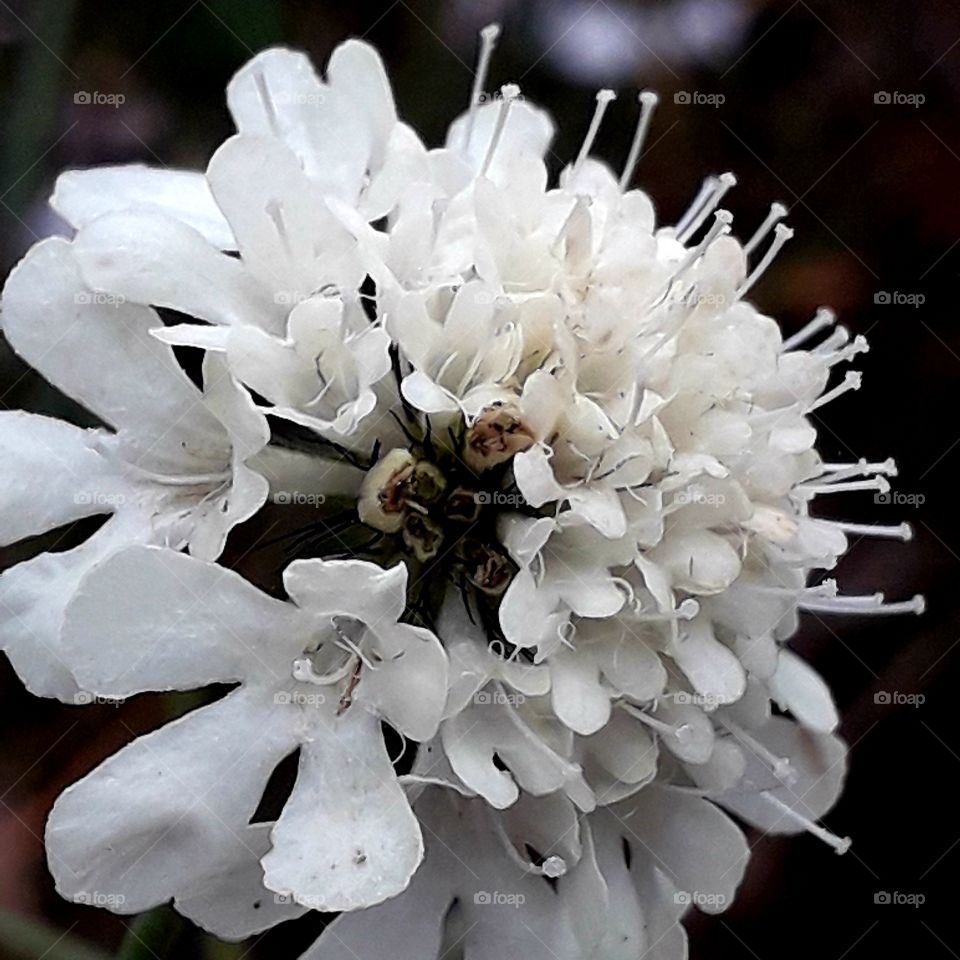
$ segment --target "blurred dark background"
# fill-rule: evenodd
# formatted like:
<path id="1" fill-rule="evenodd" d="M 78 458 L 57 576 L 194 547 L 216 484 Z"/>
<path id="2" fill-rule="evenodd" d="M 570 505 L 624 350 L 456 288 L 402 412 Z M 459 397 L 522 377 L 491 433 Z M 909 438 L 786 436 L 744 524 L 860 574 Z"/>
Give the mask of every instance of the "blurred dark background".
<path id="1" fill-rule="evenodd" d="M 960 457 L 960 338 L 956 321 L 960 233 L 960 5 L 949 0 L 844 2 L 737 0 L 407 0 L 348 3 L 252 0 L 166 0 L 126 4 L 73 0 L 0 0 L 0 259 L 4 275 L 34 241 L 59 227 L 44 203 L 57 171 L 68 166 L 135 161 L 200 168 L 232 127 L 224 104 L 224 83 L 252 53 L 278 41 L 307 49 L 321 68 L 334 44 L 350 35 L 364 36 L 380 49 L 390 71 L 401 113 L 434 146 L 469 97 L 477 29 L 495 18 L 505 25 L 490 83 L 517 82 L 558 119 L 554 167 L 576 155 L 599 87 L 658 89 L 663 99 L 638 175 L 666 223 L 680 216 L 705 174 L 733 170 L 740 180 L 728 203 L 747 236 L 775 199 L 787 203 L 797 235 L 752 295 L 792 333 L 822 304 L 834 305 L 851 331 L 868 335 L 872 352 L 861 358 L 865 387 L 823 411 L 821 448 L 827 460 L 898 457 L 900 506 L 873 503 L 870 495 L 833 497 L 819 512 L 865 522 L 912 522 L 916 535 L 910 544 L 860 541 L 837 572 L 849 592 L 882 590 L 894 599 L 927 594 L 925 618 L 808 618 L 794 643 L 829 680 L 844 717 L 842 732 L 853 748 L 848 788 L 826 823 L 855 844 L 842 859 L 814 839 L 754 838 L 754 861 L 735 908 L 718 918 L 690 918 L 693 958 L 856 958 L 879 956 L 958 957 L 960 940 L 949 906 L 960 846 L 954 778 L 960 773 L 960 738 L 954 718 L 960 651 L 956 597 L 960 544 L 955 522 Z M 159 698 L 141 697 L 121 707 L 67 707 L 28 696 L 5 661 L 0 668 L 0 958 L 39 957 L 61 934 L 79 959 L 84 941 L 109 953 L 122 941 L 126 923 L 105 912 L 60 901 L 46 872 L 41 840 L 45 814 L 57 793 L 134 735 L 162 723 L 170 708 Z M 320 918 L 310 916 L 238 948 L 187 932 L 173 955 L 187 958 L 294 957 L 320 928 Z M 63 403 L 0 344 L 0 399 L 5 407 L 71 414 Z M 599 140 L 599 152 L 619 167 L 632 134 L 636 101 L 627 94 L 612 106 Z M 921 906 L 875 902 L 881 892 L 925 896 Z M 81 92 L 105 94 L 120 105 L 82 103 Z M 5 564 L 24 554 L 6 550 Z"/>

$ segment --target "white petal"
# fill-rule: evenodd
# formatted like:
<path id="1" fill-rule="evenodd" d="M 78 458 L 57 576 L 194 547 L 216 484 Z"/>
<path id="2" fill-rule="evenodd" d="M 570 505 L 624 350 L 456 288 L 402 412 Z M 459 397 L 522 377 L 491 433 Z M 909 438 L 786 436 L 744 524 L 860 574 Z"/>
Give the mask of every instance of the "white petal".
<path id="1" fill-rule="evenodd" d="M 353 617 L 372 627 L 393 625 L 398 621 L 406 605 L 407 567 L 401 562 L 387 569 L 366 561 L 309 559 L 293 561 L 284 572 L 284 586 L 291 599 L 301 608 L 318 613 L 343 615 Z"/>
<path id="2" fill-rule="evenodd" d="M 202 172 L 154 168 L 138 164 L 66 171 L 58 177 L 50 202 L 52 207 L 77 230 L 105 213 L 147 207 L 158 207 L 197 230 L 212 244 L 222 250 L 235 249 L 235 241 L 231 229 L 213 198 Z"/>
<path id="3" fill-rule="evenodd" d="M 353 910 L 380 902 L 405 890 L 424 853 L 419 825 L 392 768 L 376 719 L 362 710 L 350 709 L 343 717 L 333 719 L 302 747 L 297 783 L 272 833 L 273 847 L 263 860 L 266 886 L 279 893 L 292 895 L 300 904 L 323 911 Z"/>
<path id="4" fill-rule="evenodd" d="M 306 175 L 293 152 L 275 139 L 242 135 L 227 140 L 212 157 L 207 172 L 207 178 L 217 202 L 229 221 L 236 236 L 242 260 L 264 285 L 274 291 L 274 299 L 279 304 L 294 304 L 326 284 L 359 284 L 364 276 L 358 265 L 346 260 L 356 243 L 323 204 L 319 189 Z"/>
<path id="5" fill-rule="evenodd" d="M 456 397 L 449 391 L 437 384 L 421 371 L 414 371 L 405 377 L 401 385 L 401 391 L 404 398 L 414 407 L 428 414 L 453 413 L 460 409 Z"/>
<path id="6" fill-rule="evenodd" d="M 718 913 L 730 906 L 749 859 L 749 849 L 742 831 L 715 805 L 699 797 L 651 784 L 616 810 L 628 830 L 634 832 L 677 890 L 697 895 L 703 912 Z"/>
<path id="7" fill-rule="evenodd" d="M 730 648 L 716 640 L 709 620 L 703 616 L 681 625 L 676 639 L 670 649 L 673 658 L 684 672 L 696 691 L 703 696 L 711 707 L 733 702 L 743 695 L 746 683 L 746 674 L 737 657 Z"/>
<path id="8" fill-rule="evenodd" d="M 303 637 L 296 637 L 297 613 L 291 606 L 268 597 L 233 571 L 161 547 L 135 546 L 113 554 L 96 567 L 83 582 L 66 612 L 62 650 L 82 689 L 102 695 L 127 696 L 147 690 L 193 689 L 210 683 L 237 681 L 252 673 L 280 680 L 287 663 L 303 648 Z"/>
<path id="9" fill-rule="evenodd" d="M 452 768 L 465 785 L 479 793 L 494 807 L 502 810 L 515 802 L 519 794 L 517 783 L 535 796 L 550 793 L 561 788 L 579 772 L 562 758 L 516 716 L 513 710 L 495 700 L 491 702 L 481 703 L 476 701 L 455 717 L 445 721 L 441 727 L 442 742 Z M 496 753 L 511 772 L 499 770 L 493 760 Z"/>
<path id="10" fill-rule="evenodd" d="M 356 691 L 356 700 L 373 708 L 376 715 L 384 717 L 403 734 L 421 743 L 436 735 L 446 701 L 448 665 L 447 656 L 437 637 L 429 630 L 404 624 L 374 628 L 375 640 L 366 649 L 377 654 L 376 670 L 364 669 Z"/>
<path id="11" fill-rule="evenodd" d="M 806 829 L 775 803 L 769 802 L 766 793 L 810 820 L 817 820 L 831 808 L 840 794 L 846 773 L 846 746 L 835 735 L 810 733 L 784 717 L 773 717 L 763 729 L 750 732 L 776 756 L 787 758 L 795 775 L 793 782 L 788 785 L 778 782 L 765 764 L 751 753 L 747 753 L 747 772 L 737 789 L 717 798 L 721 804 L 753 826 L 767 833 L 780 834 L 797 834 Z"/>
<path id="12" fill-rule="evenodd" d="M 81 545 L 65 552 L 40 554 L 5 571 L 0 577 L 0 645 L 28 689 L 36 695 L 54 697 L 71 703 L 84 701 L 87 697 L 77 697 L 80 690 L 70 670 L 70 664 L 62 648 L 61 634 L 64 611 L 82 579 L 95 565 L 115 550 L 152 537 L 149 520 L 133 510 L 124 510 L 112 518 Z"/>
<path id="13" fill-rule="evenodd" d="M 839 722 L 839 717 L 830 692 L 823 680 L 810 665 L 787 649 L 780 649 L 777 668 L 769 682 L 770 693 L 783 710 L 788 710 L 805 727 L 819 733 L 829 733 L 835 730 Z"/>
<path id="14" fill-rule="evenodd" d="M 93 289 L 121 296 L 135 303 L 170 308 L 202 320 L 226 325 L 249 324 L 277 330 L 285 312 L 263 285 L 254 278 L 242 262 L 221 252 L 207 242 L 196 230 L 162 213 L 122 211 L 103 216 L 80 230 L 74 242 L 75 254 L 84 278 Z"/>
<path id="15" fill-rule="evenodd" d="M 155 311 L 129 303 L 98 299 L 83 282 L 71 245 L 60 238 L 51 238 L 38 243 L 8 277 L 3 296 L 3 328 L 14 350 L 53 384 L 118 429 L 128 430 L 133 438 L 142 437 L 144 446 L 150 454 L 175 456 L 180 451 L 204 454 L 219 431 L 215 421 L 200 408 L 198 391 L 174 359 L 172 351 L 148 333 L 161 323 Z"/>
<path id="16" fill-rule="evenodd" d="M 497 840 L 492 838 L 492 826 L 482 802 L 453 802 L 442 790 L 430 789 L 418 801 L 417 812 L 425 826 L 427 856 L 406 893 L 372 909 L 343 915 L 326 929 L 318 942 L 305 954 L 303 960 L 373 960 L 384 955 L 385 943 L 391 960 L 438 960 L 442 956 L 454 956 L 445 947 L 455 942 L 469 960 L 582 960 L 579 944 L 566 915 L 556 911 L 556 895 L 541 877 L 522 873 Z M 494 901 L 493 895 L 515 895 L 515 900 Z"/>
<path id="17" fill-rule="evenodd" d="M 616 621 L 597 621 L 596 626 L 592 625 L 587 636 L 598 641 L 598 657 L 608 682 L 623 693 L 640 703 L 657 698 L 666 686 L 666 671 L 661 659 L 640 633 L 634 633 L 628 624 Z"/>
<path id="18" fill-rule="evenodd" d="M 708 530 L 690 530 L 670 535 L 662 545 L 649 552 L 648 557 L 651 562 L 661 565 L 671 573 L 675 585 L 696 594 L 713 594 L 724 590 L 739 574 L 741 567 L 740 559 L 732 546 L 721 536 Z"/>
<path id="19" fill-rule="evenodd" d="M 244 841 L 233 848 L 234 859 L 223 864 L 216 874 L 206 877 L 191 890 L 175 897 L 176 909 L 184 916 L 221 939 L 232 941 L 242 940 L 286 920 L 301 916 L 307 909 L 286 898 L 277 896 L 264 887 L 264 874 L 260 859 L 269 850 L 271 824 L 257 823 L 238 832 Z"/>
<path id="20" fill-rule="evenodd" d="M 495 163 L 491 165 L 491 172 L 506 171 L 518 157 L 526 155 L 543 159 L 554 135 L 553 123 L 544 111 L 524 101 L 514 101 L 511 105 L 507 121 L 494 157 Z M 473 169 L 479 171 L 487 154 L 501 110 L 501 101 L 494 100 L 479 106 L 476 111 L 475 124 L 469 146 L 465 148 L 468 117 L 466 113 L 457 118 L 449 128 L 446 143 L 449 148 L 463 154 Z"/>
<path id="21" fill-rule="evenodd" d="M 600 681 L 600 669 L 588 652 L 576 652 L 563 649 L 549 658 L 551 677 L 551 702 L 557 718 L 575 732 L 584 735 L 592 734 L 603 727 L 609 719 L 611 711 L 610 695 Z"/>
<path id="22" fill-rule="evenodd" d="M 525 500 L 533 507 L 538 507 L 550 501 L 560 499 L 564 491 L 555 479 L 547 451 L 540 443 L 533 447 L 516 455 L 513 460 L 514 475 L 518 486 Z"/>
<path id="23" fill-rule="evenodd" d="M 56 528 L 83 517 L 112 511 L 130 492 L 125 481 L 116 476 L 109 463 L 95 448 L 102 431 L 84 430 L 63 421 L 19 411 L 1 411 L 0 416 L 0 455 L 6 474 L 0 494 L 0 545 L 6 545 Z"/>
<path id="24" fill-rule="evenodd" d="M 115 893 L 124 899 L 113 908 L 120 913 L 139 913 L 182 893 L 192 894 L 206 877 L 216 877 L 247 847 L 246 828 L 258 805 L 264 787 L 275 765 L 297 746 L 298 711 L 274 706 L 261 691 L 238 690 L 212 705 L 193 712 L 148 735 L 140 737 L 64 792 L 54 805 L 46 829 L 47 858 L 59 892 L 69 900 L 93 891 Z"/>
<path id="25" fill-rule="evenodd" d="M 339 45 L 332 54 L 327 67 L 327 76 L 333 90 L 341 92 L 353 101 L 358 114 L 357 120 L 367 125 L 371 133 L 372 149 L 371 164 L 375 167 L 381 163 L 386 145 L 397 119 L 396 111 L 388 78 L 382 61 L 376 49 L 363 41 L 351 39 Z"/>
<path id="26" fill-rule="evenodd" d="M 357 111 L 350 97 L 321 83 L 305 53 L 275 47 L 261 52 L 242 66 L 227 86 L 227 102 L 240 133 L 277 138 L 297 155 L 307 175 L 318 183 L 323 191 L 336 195 L 353 205 L 361 187 L 372 149 L 372 132 L 366 123 L 358 122 Z"/>

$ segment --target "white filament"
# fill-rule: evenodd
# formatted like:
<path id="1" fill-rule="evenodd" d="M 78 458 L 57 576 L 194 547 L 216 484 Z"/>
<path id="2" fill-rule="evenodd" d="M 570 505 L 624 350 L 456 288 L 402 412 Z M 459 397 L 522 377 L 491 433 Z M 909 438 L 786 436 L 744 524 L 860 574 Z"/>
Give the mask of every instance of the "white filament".
<path id="1" fill-rule="evenodd" d="M 625 191 L 633 176 L 641 154 L 655 109 L 659 101 L 658 97 L 654 92 L 645 90 L 640 93 L 638 98 L 641 105 L 641 110 L 633 140 L 629 151 L 627 160 L 619 181 L 619 188 L 621 192 Z"/>
<path id="2" fill-rule="evenodd" d="M 500 24 L 492 23 L 483 28 L 480 32 L 481 45 L 472 89 L 463 147 L 465 152 L 469 150 L 479 106 L 489 70 L 490 62 L 496 41 L 500 33 Z"/>

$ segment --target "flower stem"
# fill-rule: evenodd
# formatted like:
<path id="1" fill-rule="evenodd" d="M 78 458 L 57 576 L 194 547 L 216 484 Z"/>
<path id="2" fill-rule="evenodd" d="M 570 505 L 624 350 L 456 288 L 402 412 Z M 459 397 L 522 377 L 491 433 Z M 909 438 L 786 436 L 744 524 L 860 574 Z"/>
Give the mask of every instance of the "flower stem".
<path id="1" fill-rule="evenodd" d="M 116 956 L 116 960 L 154 960 L 172 955 L 171 951 L 182 931 L 182 922 L 178 915 L 167 905 L 137 916 L 127 927 L 127 933 Z"/>

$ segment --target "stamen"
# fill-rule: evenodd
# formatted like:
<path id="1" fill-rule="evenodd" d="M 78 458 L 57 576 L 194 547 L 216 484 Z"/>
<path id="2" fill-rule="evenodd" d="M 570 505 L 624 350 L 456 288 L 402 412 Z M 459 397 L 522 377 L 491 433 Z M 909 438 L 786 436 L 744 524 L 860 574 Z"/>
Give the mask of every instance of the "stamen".
<path id="1" fill-rule="evenodd" d="M 764 256 L 737 291 L 737 297 L 743 297 L 753 287 L 773 261 L 786 242 L 793 237 L 795 231 L 779 222 L 775 227 L 774 239 Z"/>
<path id="2" fill-rule="evenodd" d="M 787 215 L 788 210 L 783 204 L 777 203 L 773 203 L 766 218 L 748 242 L 743 247 L 745 255 L 749 256 L 774 226 Z"/>
<path id="3" fill-rule="evenodd" d="M 826 307 L 822 307 L 817 310 L 815 317 L 798 332 L 783 342 L 783 351 L 791 350 L 803 343 L 822 330 L 833 326 L 836 322 L 837 317 L 834 311 Z"/>
<path id="4" fill-rule="evenodd" d="M 664 296 L 668 294 L 675 281 L 684 273 L 702 256 L 713 241 L 719 236 L 729 233 L 733 219 L 732 214 L 726 210 L 718 210 L 714 215 L 716 219 L 708 232 L 696 247 L 689 251 L 679 267 L 669 279 Z"/>
<path id="5" fill-rule="evenodd" d="M 828 353 L 845 345 L 849 340 L 850 336 L 849 331 L 846 327 L 839 326 L 831 335 L 811 349 L 811 352 L 817 354 Z"/>
<path id="6" fill-rule="evenodd" d="M 761 793 L 761 797 L 772 804 L 788 818 L 804 828 L 809 833 L 831 846 L 837 854 L 842 854 L 848 851 L 852 842 L 849 837 L 841 838 L 826 829 L 800 813 L 770 792 L 766 791 Z"/>
<path id="7" fill-rule="evenodd" d="M 875 491 L 881 493 L 887 493 L 890 489 L 890 483 L 882 476 L 875 476 L 865 480 L 833 483 L 811 484 L 799 484 L 793 490 L 805 496 L 813 496 L 843 492 Z"/>
<path id="8" fill-rule="evenodd" d="M 564 875 L 568 869 L 567 863 L 562 857 L 555 855 L 547 857 L 540 866 L 524 859 L 519 852 L 507 833 L 499 816 L 491 815 L 495 833 L 502 845 L 510 860 L 524 873 L 552 878 L 557 878 Z"/>
<path id="9" fill-rule="evenodd" d="M 500 109 L 489 145 L 488 150 L 480 171 L 480 176 L 485 176 L 491 163 L 502 136 L 513 101 L 520 95 L 520 88 L 515 84 L 505 84 L 501 89 L 501 102 Z"/>
<path id="10" fill-rule="evenodd" d="M 327 674 L 318 674 L 311 659 L 308 656 L 294 660 L 293 664 L 292 675 L 298 681 L 320 686 L 325 686 L 337 682 L 347 676 L 352 668 L 352 661 L 348 658 L 341 666 Z"/>
<path id="11" fill-rule="evenodd" d="M 499 24 L 492 23 L 480 30 L 480 40 L 481 44 L 477 66 L 472 87 L 469 111 L 464 138 L 463 148 L 464 152 L 468 151 L 470 146 L 480 103 L 489 69 L 490 62 L 495 45 L 501 29 Z"/>
<path id="12" fill-rule="evenodd" d="M 885 603 L 883 593 L 864 596 L 842 596 L 805 599 L 801 598 L 798 602 L 799 608 L 807 611 L 834 614 L 875 615 L 892 615 L 904 613 L 921 614 L 925 611 L 925 598 L 919 594 L 906 601 Z"/>
<path id="13" fill-rule="evenodd" d="M 279 124 L 274 102 L 266 82 L 266 79 L 262 71 L 257 71 L 254 78 L 255 85 L 262 104 L 267 117 L 268 124 L 278 138 L 280 138 L 282 132 Z"/>
<path id="14" fill-rule="evenodd" d="M 815 401 L 807 407 L 807 413 L 812 412 L 827 404 L 842 395 L 852 390 L 859 390 L 862 384 L 862 374 L 857 371 L 851 371 L 846 374 L 843 382 L 831 390 L 821 396 Z"/>
<path id="15" fill-rule="evenodd" d="M 897 465 L 893 458 L 889 458 L 881 463 L 869 463 L 863 459 L 859 460 L 856 464 L 836 463 L 825 463 L 820 466 L 824 475 L 829 474 L 831 476 L 823 478 L 823 482 L 831 482 L 856 476 L 877 475 L 896 476 L 898 472 Z"/>
<path id="16" fill-rule="evenodd" d="M 913 532 L 911 525 L 907 523 L 896 525 L 862 524 L 837 521 L 822 520 L 818 522 L 827 524 L 846 533 L 861 536 L 899 539 L 905 542 L 912 540 Z"/>
<path id="17" fill-rule="evenodd" d="M 627 160 L 619 182 L 619 188 L 621 192 L 625 191 L 633 176 L 643 148 L 654 111 L 659 101 L 657 94 L 648 90 L 640 92 L 638 99 L 641 105 L 641 111 L 634 137 L 629 151 Z"/>
<path id="18" fill-rule="evenodd" d="M 719 179 L 712 175 L 705 178 L 698 193 L 686 211 L 674 227 L 674 234 L 678 235 L 686 230 L 690 223 L 716 188 Z"/>
<path id="19" fill-rule="evenodd" d="M 858 335 L 853 341 L 832 352 L 824 351 L 819 347 L 810 352 L 822 360 L 826 366 L 833 366 L 839 363 L 849 361 L 858 354 L 869 352 L 869 346 L 865 337 Z M 843 328 L 842 332 L 846 335 L 847 331 Z"/>
<path id="20" fill-rule="evenodd" d="M 716 179 L 713 189 L 707 196 L 702 206 L 685 229 L 678 231 L 677 240 L 685 245 L 701 227 L 710 215 L 718 206 L 724 196 L 737 182 L 736 178 L 732 173 L 726 172 Z"/>
<path id="21" fill-rule="evenodd" d="M 616 93 L 608 89 L 602 89 L 596 95 L 596 108 L 586 135 L 571 172 L 571 179 L 575 178 L 587 157 L 594 143 L 605 113 L 610 103 L 616 99 Z"/>
<path id="22" fill-rule="evenodd" d="M 231 480 L 232 472 L 228 470 L 220 472 L 200 474 L 167 475 L 153 472 L 131 462 L 129 466 L 140 476 L 158 484 L 175 487 L 186 486 L 214 485 L 219 486 Z"/>
<path id="23" fill-rule="evenodd" d="M 725 728 L 760 760 L 770 768 L 778 780 L 789 786 L 796 782 L 798 776 L 789 759 L 775 755 L 768 747 L 751 735 L 735 722 L 718 714 L 717 719 L 721 726 Z"/>
<path id="24" fill-rule="evenodd" d="M 286 252 L 290 255 L 292 254 L 289 236 L 284 220 L 281 203 L 275 199 L 271 199 L 265 206 L 265 211 L 273 223 L 283 246 Z"/>

